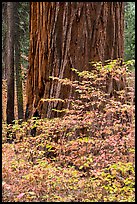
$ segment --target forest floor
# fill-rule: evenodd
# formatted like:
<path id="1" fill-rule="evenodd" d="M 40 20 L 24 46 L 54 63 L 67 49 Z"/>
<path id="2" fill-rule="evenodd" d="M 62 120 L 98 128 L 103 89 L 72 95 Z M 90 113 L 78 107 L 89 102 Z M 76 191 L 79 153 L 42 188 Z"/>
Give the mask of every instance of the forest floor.
<path id="1" fill-rule="evenodd" d="M 135 145 L 134 130 L 135 126 L 134 117 L 133 118 L 132 124 L 122 139 L 117 134 L 103 138 L 97 137 L 90 138 L 83 134 L 83 136 L 77 139 L 73 137 L 73 130 L 66 133 L 69 136 L 73 138 L 71 140 L 66 139 L 63 133 L 66 129 L 64 123 L 69 124 L 68 119 L 55 119 L 48 121 L 40 121 L 38 127 L 39 135 L 35 137 L 25 135 L 28 124 L 24 123 L 24 127 L 17 125 L 15 128 L 19 135 L 24 134 L 23 140 L 20 142 L 10 144 L 3 142 L 2 147 L 2 198 L 3 202 L 112 202 L 135 202 L 135 174 L 134 170 L 135 160 Z M 3 122 L 6 118 L 6 82 L 3 80 L 2 93 Z M 133 72 L 130 80 L 131 86 L 134 86 L 135 77 Z M 3 124 L 3 138 L 4 138 L 7 130 L 4 121 Z M 63 139 L 59 138 L 58 142 L 51 139 L 54 137 L 58 137 L 58 132 Z M 75 126 L 77 122 L 72 117 L 73 123 L 70 123 L 70 127 Z M 24 89 L 24 109 L 25 107 L 25 87 Z M 16 117 L 17 119 L 17 105 L 15 108 Z"/>

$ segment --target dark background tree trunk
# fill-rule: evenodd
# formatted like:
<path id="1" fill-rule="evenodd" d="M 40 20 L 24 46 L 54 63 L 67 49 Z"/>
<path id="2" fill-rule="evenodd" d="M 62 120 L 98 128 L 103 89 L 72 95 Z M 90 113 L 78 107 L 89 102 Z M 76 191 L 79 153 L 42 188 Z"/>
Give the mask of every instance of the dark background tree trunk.
<path id="1" fill-rule="evenodd" d="M 6 80 L 4 79 L 6 79 L 7 71 L 6 66 L 7 68 L 6 64 L 7 58 L 6 59 L 7 53 L 7 45 L 6 47 L 7 43 L 6 44 L 7 40 L 7 2 L 2 2 L 2 79 Z"/>
<path id="2" fill-rule="evenodd" d="M 7 68 L 7 108 L 6 112 L 7 118 L 7 124 L 11 124 L 13 122 L 14 118 L 14 29 L 15 31 L 14 24 L 14 2 L 8 2 L 7 5 L 7 21 L 8 25 L 7 40 L 7 64 L 6 62 Z"/>
<path id="3" fill-rule="evenodd" d="M 6 64 L 7 76 L 7 105 L 6 112 L 7 120 L 7 124 L 13 124 L 14 122 L 14 28 L 15 23 L 14 12 L 14 2 L 7 2 L 7 38 L 7 60 Z M 12 134 L 11 130 L 8 130 L 7 133 L 7 142 L 12 143 L 16 136 L 13 134 Z"/>
<path id="4" fill-rule="evenodd" d="M 17 99 L 18 115 L 18 119 L 23 119 L 23 100 L 22 79 L 21 61 L 21 51 L 20 46 L 21 48 L 20 43 L 20 29 L 19 24 L 20 26 L 19 17 L 19 2 L 15 2 L 15 14 L 14 12 L 15 18 L 15 40 L 14 44 L 15 52 L 15 63 L 16 79 L 16 83 Z"/>
<path id="5" fill-rule="evenodd" d="M 41 99 L 54 98 L 62 98 L 60 99 L 70 98 L 74 95 L 71 87 L 61 85 L 60 83 L 49 79 L 49 76 L 64 78 L 75 79 L 75 75 L 71 70 L 72 66 L 80 71 L 93 69 L 89 65 L 89 61 L 103 61 L 108 59 L 123 58 L 123 49 L 124 41 L 123 43 L 124 15 L 124 4 L 121 2 L 51 2 L 31 2 L 30 20 L 30 44 L 29 67 L 27 83 L 27 117 L 31 117 L 37 109 L 41 117 L 45 117 L 52 118 L 50 117 L 60 116 L 51 110 L 54 108 L 59 109 L 69 107 L 69 104 L 64 104 L 60 102 L 42 102 Z"/>

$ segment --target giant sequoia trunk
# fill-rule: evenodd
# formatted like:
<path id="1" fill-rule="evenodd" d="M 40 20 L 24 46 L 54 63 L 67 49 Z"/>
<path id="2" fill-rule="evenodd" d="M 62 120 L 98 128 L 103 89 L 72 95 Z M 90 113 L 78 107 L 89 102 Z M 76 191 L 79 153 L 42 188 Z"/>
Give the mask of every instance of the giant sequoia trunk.
<path id="1" fill-rule="evenodd" d="M 70 106 L 68 104 L 64 104 L 58 101 L 54 102 L 43 101 L 40 99 L 55 98 L 61 98 L 63 99 L 72 97 L 73 92 L 71 87 L 62 85 L 58 82 L 49 79 L 49 75 L 54 77 L 75 79 L 75 75 L 71 70 L 72 66 L 80 71 L 93 69 L 89 65 L 89 61 L 103 61 L 108 59 L 123 58 L 123 35 L 124 19 L 123 14 L 124 10 L 122 2 L 48 2 L 31 2 L 30 19 L 30 53 L 29 58 L 30 62 L 28 74 L 27 87 L 27 101 L 26 116 L 27 118 L 33 116 L 36 109 L 42 117 L 47 117 L 49 118 L 57 116 L 56 112 L 52 111 L 53 108 L 60 109 Z"/>

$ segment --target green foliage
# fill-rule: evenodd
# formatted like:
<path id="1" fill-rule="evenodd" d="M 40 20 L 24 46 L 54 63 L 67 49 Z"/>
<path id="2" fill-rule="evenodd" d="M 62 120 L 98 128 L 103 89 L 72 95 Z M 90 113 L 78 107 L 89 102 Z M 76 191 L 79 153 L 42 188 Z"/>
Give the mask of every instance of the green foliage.
<path id="1" fill-rule="evenodd" d="M 135 2 L 126 2 L 125 5 L 125 34 L 124 32 L 125 36 L 125 60 L 128 60 L 135 59 Z"/>
<path id="2" fill-rule="evenodd" d="M 21 56 L 25 55 L 24 56 L 28 57 L 29 49 L 29 39 L 30 41 L 29 36 L 29 14 L 30 16 L 29 12 L 30 8 L 29 9 L 30 3 L 28 2 L 19 2 L 19 9 L 18 13 L 19 12 L 20 23 L 19 27 L 20 25 L 20 36 L 21 34 L 20 38 L 21 52 Z M 21 57 L 21 63 L 24 69 L 23 78 L 24 80 L 24 76 L 26 79 L 26 74 L 28 66 L 28 61 L 25 59 L 27 58 Z"/>
<path id="3" fill-rule="evenodd" d="M 31 3 L 27 2 L 19 2 L 18 12 L 19 14 L 19 22 L 20 34 L 20 38 L 21 56 L 25 55 L 24 56 L 28 57 L 29 47 L 29 4 Z M 3 69 L 5 65 L 6 49 L 6 41 L 7 23 L 7 15 L 6 10 L 7 6 L 7 2 L 2 2 L 2 54 L 3 58 L 2 56 Z M 21 58 L 21 63 L 23 67 L 24 69 L 25 67 L 24 74 L 25 76 L 26 74 L 26 73 L 28 65 L 28 61 L 22 57 Z M 25 77 L 24 75 L 23 77 Z M 4 70 L 3 71 L 4 73 Z"/>
<path id="4" fill-rule="evenodd" d="M 126 65 L 129 70 L 134 71 L 135 69 L 135 60 L 133 59 L 131 60 L 129 60 L 125 62 Z"/>
<path id="5" fill-rule="evenodd" d="M 79 77 L 79 81 L 72 81 L 68 79 L 64 79 L 52 78 L 52 80 L 57 80 L 64 85 L 72 86 L 77 93 L 77 99 L 73 98 L 69 99 L 71 103 L 71 108 L 66 110 L 65 114 L 62 118 L 42 119 L 32 118 L 25 122 L 14 121 L 14 125 L 7 126 L 3 123 L 3 179 L 5 183 L 3 183 L 3 201 L 24 202 L 36 202 L 40 201 L 49 202 L 59 201 L 66 202 L 106 202 L 119 202 L 123 201 L 134 202 L 135 198 L 134 192 L 135 188 L 134 153 L 134 106 L 130 97 L 131 93 L 128 88 L 128 76 L 131 72 L 126 68 L 129 63 L 125 63 L 121 66 L 117 60 L 104 64 L 100 63 L 94 64 L 94 68 L 92 72 L 88 71 L 80 72 L 73 68 L 73 70 Z M 127 80 L 120 90 L 117 90 L 115 84 L 109 93 L 107 87 L 108 73 L 109 79 L 118 85 L 123 79 L 122 77 L 126 76 Z M 9 128 L 12 133 L 16 133 L 16 137 L 15 144 L 6 144 L 6 132 Z M 36 137 L 31 137 L 30 130 L 35 127 L 37 128 L 37 132 Z M 49 99 L 48 102 L 61 101 L 61 99 Z M 12 192 L 8 194 L 8 189 Z"/>

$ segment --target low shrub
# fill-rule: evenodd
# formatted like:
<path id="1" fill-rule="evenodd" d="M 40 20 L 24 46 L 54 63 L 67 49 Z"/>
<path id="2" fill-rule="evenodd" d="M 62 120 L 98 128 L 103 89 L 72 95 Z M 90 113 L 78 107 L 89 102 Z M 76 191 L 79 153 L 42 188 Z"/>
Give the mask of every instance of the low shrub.
<path id="1" fill-rule="evenodd" d="M 128 76 L 130 73 L 126 68 L 126 63 L 121 66 L 116 60 L 104 65 L 100 63 L 92 64 L 93 69 L 92 72 L 88 71 L 79 72 L 75 69 L 71 69 L 79 76 L 79 81 L 72 81 L 65 79 L 51 78 L 57 80 L 61 83 L 72 86 L 77 94 L 77 98 L 70 99 L 70 109 L 64 109 L 65 115 L 59 118 L 49 119 L 46 118 L 42 119 L 32 118 L 25 122 L 20 123 L 16 120 L 13 126 L 7 126 L 3 122 L 3 144 L 5 148 L 6 136 L 6 132 L 9 128 L 12 133 L 16 134 L 16 139 L 12 145 L 15 156 L 14 161 L 10 167 L 17 175 L 17 170 L 24 172 L 21 181 L 22 185 L 28 185 L 27 189 L 38 185 L 35 190 L 35 195 L 27 193 L 22 195 L 20 199 L 27 201 L 34 201 L 38 200 L 51 201 L 94 201 L 134 201 L 134 111 L 134 106 L 131 95 L 133 90 L 129 89 L 128 82 Z M 3 164 L 3 178 L 6 179 L 6 164 Z M 32 128 L 36 128 L 36 136 L 32 137 L 30 133 Z M 17 201 L 17 195 L 14 195 L 10 200 Z M 6 196 L 3 192 L 4 201 L 7 200 Z M 21 190 L 17 190 L 18 194 L 22 192 L 20 185 Z M 65 174 L 70 180 L 65 178 Z M 43 189 L 48 189 L 47 192 Z M 31 174 L 29 170 L 31 168 Z"/>

